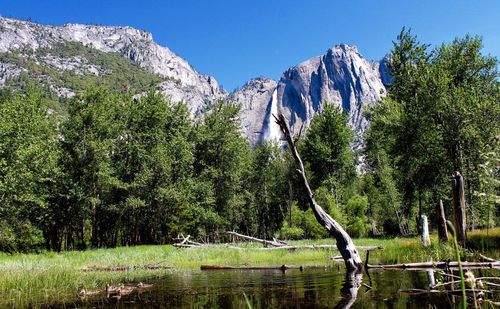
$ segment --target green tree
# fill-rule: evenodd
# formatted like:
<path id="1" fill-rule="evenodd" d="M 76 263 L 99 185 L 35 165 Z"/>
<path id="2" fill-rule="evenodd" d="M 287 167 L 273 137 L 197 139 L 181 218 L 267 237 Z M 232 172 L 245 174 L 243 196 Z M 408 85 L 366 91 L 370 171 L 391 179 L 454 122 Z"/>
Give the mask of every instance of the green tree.
<path id="1" fill-rule="evenodd" d="M 13 251 L 23 251 L 36 248 L 40 245 L 43 235 L 48 246 L 59 251 L 59 245 L 54 239 L 58 231 L 53 227 L 58 223 L 55 211 L 57 207 L 52 202 L 61 171 L 58 166 L 60 154 L 56 115 L 47 107 L 48 103 L 38 88 L 31 86 L 25 94 L 16 94 L 8 93 L 1 96 L 0 105 L 0 250 Z"/>
<path id="2" fill-rule="evenodd" d="M 249 220 L 254 217 L 258 237 L 270 239 L 278 229 L 282 226 L 283 220 L 287 212 L 288 187 L 287 170 L 287 164 L 284 158 L 284 154 L 283 149 L 276 145 L 271 144 L 265 141 L 264 143 L 256 147 L 254 151 L 254 158 L 252 166 L 252 176 L 251 189 L 253 196 L 253 205 L 252 209 L 255 209 L 254 215 L 250 214 L 245 217 Z"/>
<path id="3" fill-rule="evenodd" d="M 239 116 L 240 107 L 234 103 L 223 101 L 219 101 L 210 106 L 202 122 L 198 125 L 196 134 L 195 157 L 194 170 L 199 182 L 208 183 L 214 198 L 213 205 L 204 204 L 210 209 L 206 209 L 212 219 L 210 225 L 206 225 L 207 233 L 213 233 L 222 229 L 238 229 L 245 220 L 244 215 L 244 206 L 247 205 L 249 192 L 244 184 L 249 182 L 250 175 L 249 168 L 251 162 L 250 147 L 246 140 L 241 136 Z"/>
<path id="4" fill-rule="evenodd" d="M 90 226 L 90 240 L 93 247 L 109 245 L 108 240 L 116 226 L 117 222 L 116 218 L 119 214 L 118 201 L 114 198 L 125 185 L 118 179 L 112 158 L 117 151 L 123 137 L 126 123 L 123 111 L 127 106 L 119 95 L 113 95 L 102 89 L 93 89 L 69 102 L 69 116 L 62 129 L 63 140 L 62 145 L 65 157 L 63 163 L 70 180 L 67 190 L 71 192 L 70 203 L 74 208 L 72 212 L 73 220 L 69 224 L 74 226 L 78 233 L 78 247 L 86 248 L 88 230 Z"/>
<path id="5" fill-rule="evenodd" d="M 473 226 L 477 218 L 474 214 L 474 188 L 478 188 L 480 173 L 476 173 L 481 160 L 481 153 L 491 139 L 499 134 L 499 85 L 497 80 L 496 59 L 481 54 L 481 38 L 468 36 L 443 45 L 432 51 L 428 51 L 428 45 L 420 44 L 410 32 L 403 29 L 394 45 L 388 65 L 394 82 L 389 87 L 388 97 L 378 104 L 368 115 L 371 125 L 367 135 L 367 152 L 370 171 L 385 189 L 387 196 L 391 190 L 393 179 L 402 197 L 402 212 L 405 220 L 411 222 L 410 218 L 415 214 L 415 205 L 418 205 L 418 214 L 427 211 L 432 211 L 434 202 L 439 198 L 449 202 L 449 177 L 454 170 L 461 171 L 466 180 L 468 207 Z"/>
<path id="6" fill-rule="evenodd" d="M 302 144 L 301 151 L 304 160 L 311 172 L 311 183 L 314 189 L 324 185 L 336 196 L 337 202 L 344 202 L 346 197 L 345 194 L 355 178 L 354 153 L 350 147 L 352 140 L 352 132 L 347 123 L 347 115 L 338 108 L 330 104 L 325 104 L 323 112 L 315 116 Z"/>

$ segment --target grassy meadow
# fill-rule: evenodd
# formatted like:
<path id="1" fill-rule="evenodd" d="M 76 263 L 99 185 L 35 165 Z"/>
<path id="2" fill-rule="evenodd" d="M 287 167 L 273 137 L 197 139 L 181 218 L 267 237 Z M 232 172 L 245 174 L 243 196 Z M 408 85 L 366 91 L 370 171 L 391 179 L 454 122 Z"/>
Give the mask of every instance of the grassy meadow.
<path id="1" fill-rule="evenodd" d="M 293 251 L 283 250 L 258 250 L 261 244 L 247 243 L 240 243 L 241 250 L 219 247 L 180 249 L 170 245 L 125 247 L 84 251 L 76 251 L 57 253 L 49 252 L 37 254 L 0 254 L 0 307 L 9 306 L 26 307 L 69 302 L 78 299 L 78 293 L 83 289 L 104 289 L 107 284 L 146 282 L 152 278 L 159 278 L 177 271 L 198 271 L 201 264 L 242 266 L 317 265 L 326 265 L 343 267 L 343 263 L 332 261 L 331 257 L 339 254 L 336 250 L 312 250 L 302 249 Z M 435 261 L 454 258 L 451 244 L 439 244 L 436 235 L 432 235 L 432 246 L 424 248 L 417 237 L 407 238 L 375 239 L 371 238 L 356 239 L 355 243 L 360 246 L 377 245 L 383 246 L 384 250 L 374 251 L 370 254 L 370 264 L 426 261 L 431 258 Z M 470 232 L 469 237 L 472 247 L 483 248 L 482 252 L 487 252 L 490 257 L 500 258 L 499 246 L 500 236 L 500 228 L 495 230 Z M 111 266 L 134 266 L 130 271 L 83 271 L 84 267 L 90 266 L 106 267 Z M 293 244 L 334 244 L 333 240 L 326 239 L 315 241 L 308 240 L 289 242 Z M 141 266 L 153 264 L 171 267 L 155 270 L 145 269 Z M 474 259 L 473 251 L 469 250 L 462 253 L 470 260 Z M 361 252 L 363 260 L 366 253 Z"/>

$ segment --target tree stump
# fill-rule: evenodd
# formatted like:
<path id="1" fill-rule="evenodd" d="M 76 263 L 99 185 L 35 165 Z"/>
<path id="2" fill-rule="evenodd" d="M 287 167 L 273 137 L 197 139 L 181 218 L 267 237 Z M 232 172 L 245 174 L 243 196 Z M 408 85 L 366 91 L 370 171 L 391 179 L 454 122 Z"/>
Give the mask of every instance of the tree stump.
<path id="1" fill-rule="evenodd" d="M 441 199 L 440 199 L 436 202 L 435 206 L 436 214 L 436 222 L 438 234 L 439 241 L 442 242 L 447 242 L 448 240 L 448 235 L 447 230 L 446 219 L 443 204 Z"/>
<path id="2" fill-rule="evenodd" d="M 464 185 L 464 181 L 463 177 L 457 170 L 452 177 L 452 194 L 454 213 L 454 220 L 455 230 L 457 242 L 463 246 L 465 245 L 466 235 L 466 215 L 465 202 Z"/>
<path id="3" fill-rule="evenodd" d="M 422 242 L 424 246 L 429 246 L 431 243 L 429 233 L 428 221 L 427 216 L 423 215 L 421 217 L 421 229 L 422 233 L 421 236 Z"/>

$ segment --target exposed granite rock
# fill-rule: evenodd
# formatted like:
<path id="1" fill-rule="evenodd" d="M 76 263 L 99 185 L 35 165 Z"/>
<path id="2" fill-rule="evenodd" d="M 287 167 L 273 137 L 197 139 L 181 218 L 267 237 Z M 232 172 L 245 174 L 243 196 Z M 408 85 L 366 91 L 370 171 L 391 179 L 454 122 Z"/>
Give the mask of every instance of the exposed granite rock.
<path id="1" fill-rule="evenodd" d="M 143 68 L 151 72 L 180 82 L 183 88 L 189 87 L 193 88 L 207 100 L 211 101 L 227 96 L 226 91 L 219 87 L 216 80 L 212 77 L 199 74 L 188 62 L 175 54 L 167 48 L 159 45 L 153 41 L 151 33 L 129 27 L 124 27 L 69 24 L 62 26 L 52 26 L 42 25 L 30 22 L 0 17 L 0 52 L 6 52 L 26 48 L 34 50 L 43 47 L 49 48 L 57 43 L 72 42 L 79 42 L 86 46 L 106 52 L 117 52 L 138 63 Z M 198 96 L 191 93 L 182 96 L 175 82 L 171 87 L 160 86 L 166 95 L 181 99 L 191 104 L 190 99 L 194 98 L 192 111 L 197 112 L 199 103 Z"/>
<path id="2" fill-rule="evenodd" d="M 221 88 L 213 77 L 199 74 L 189 63 L 166 48 L 154 42 L 151 33 L 129 27 L 118 27 L 70 24 L 62 26 L 49 26 L 0 17 L 0 52 L 28 49 L 50 48 L 58 44 L 70 42 L 78 42 L 101 51 L 118 53 L 137 63 L 143 68 L 168 80 L 157 85 L 157 90 L 174 101 L 185 101 L 189 106 L 193 117 L 201 116 L 206 105 L 218 99 L 228 99 L 241 104 L 242 134 L 247 137 L 251 145 L 255 145 L 264 140 L 275 140 L 280 138 L 280 133 L 272 118 L 272 114 L 283 112 L 290 121 L 291 128 L 296 134 L 302 126 L 307 129 L 314 115 L 322 112 L 324 104 L 334 104 L 349 112 L 349 123 L 356 133 L 355 148 L 359 148 L 363 143 L 360 137 L 367 127 L 367 121 L 363 116 L 366 105 L 372 105 L 385 95 L 386 86 L 390 81 L 384 61 L 374 62 L 364 59 L 355 47 L 342 44 L 328 50 L 324 55 L 312 58 L 291 68 L 284 72 L 278 83 L 266 78 L 257 78 L 249 81 L 240 89 L 229 95 Z M 108 72 L 97 65 L 86 62 L 86 58 L 76 57 L 58 57 L 50 55 L 35 60 L 39 63 L 63 71 L 70 71 L 75 74 L 89 74 L 101 76 Z M 20 75 L 23 70 L 8 63 L 0 63 L 0 86 L 4 86 L 8 79 Z M 75 93 L 71 89 L 50 85 L 59 96 L 71 96 Z"/>
<path id="3" fill-rule="evenodd" d="M 272 114 L 283 113 L 290 122 L 290 127 L 294 133 L 298 133 L 302 126 L 304 132 L 310 124 L 314 115 L 322 111 L 324 104 L 333 104 L 349 112 L 349 124 L 355 132 L 354 148 L 360 148 L 363 144 L 362 135 L 369 124 L 363 114 L 366 106 L 375 104 L 386 92 L 385 85 L 390 82 L 387 68 L 383 60 L 379 62 L 368 61 L 361 56 L 356 47 L 343 44 L 328 50 L 326 54 L 305 61 L 285 71 L 274 89 L 272 87 L 266 88 L 266 95 L 260 98 L 257 90 L 259 80 L 251 81 L 230 97 L 237 96 L 237 101 L 246 106 L 255 100 L 262 104 L 267 101 L 266 113 L 263 122 L 262 117 L 263 106 L 259 106 L 259 109 L 246 108 L 243 119 L 247 127 L 251 127 L 253 132 L 261 132 L 258 137 L 251 135 L 247 129 L 246 135 L 253 144 L 262 140 L 279 140 L 281 135 L 278 126 L 273 122 Z M 260 129 L 258 124 L 264 124 Z"/>
<path id="4" fill-rule="evenodd" d="M 229 96 L 229 100 L 241 104 L 241 112 L 242 128 L 244 136 L 246 136 L 252 146 L 260 143 L 263 137 L 263 133 L 262 131 L 265 125 L 266 115 L 269 113 L 268 108 L 270 109 L 272 97 L 277 85 L 276 81 L 264 77 L 260 77 L 249 81 L 240 89 L 234 92 Z"/>
<path id="5" fill-rule="evenodd" d="M 363 115 L 365 106 L 374 104 L 385 94 L 386 90 L 382 77 L 379 62 L 372 62 L 363 58 L 355 46 L 350 46 L 343 44 L 328 50 L 326 54 L 306 61 L 286 71 L 280 79 L 277 90 L 278 109 L 283 112 L 290 121 L 291 129 L 296 133 L 303 124 L 307 127 L 315 114 L 322 111 L 324 104 L 334 104 L 349 112 L 349 124 L 354 129 L 358 136 L 366 130 L 368 122 Z"/>
<path id="6" fill-rule="evenodd" d="M 83 57 L 78 56 L 70 57 L 59 57 L 51 55 L 40 57 L 40 61 L 44 64 L 52 67 L 60 71 L 69 71 L 77 75 L 91 74 L 97 76 L 99 76 L 110 73 L 112 73 L 97 65 L 93 64 L 89 64 L 87 59 Z"/>
<path id="7" fill-rule="evenodd" d="M 17 67 L 13 64 L 9 63 L 4 63 L 0 62 L 0 87 L 6 86 L 5 85 L 9 79 L 14 78 L 20 75 L 23 71 L 23 69 Z"/>

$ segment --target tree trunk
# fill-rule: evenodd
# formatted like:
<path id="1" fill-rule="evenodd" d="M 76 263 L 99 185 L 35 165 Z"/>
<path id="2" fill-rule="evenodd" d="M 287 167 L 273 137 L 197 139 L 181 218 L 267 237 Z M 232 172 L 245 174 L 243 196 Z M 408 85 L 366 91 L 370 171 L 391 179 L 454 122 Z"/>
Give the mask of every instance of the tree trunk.
<path id="1" fill-rule="evenodd" d="M 459 243 L 463 246 L 465 245 L 466 233 L 466 212 L 465 205 L 464 184 L 464 180 L 460 172 L 456 171 L 452 177 L 452 198 L 454 207 L 454 222 L 457 241 Z"/>
<path id="2" fill-rule="evenodd" d="M 314 198 L 313 193 L 309 185 L 305 174 L 305 170 L 301 159 L 295 146 L 295 143 L 292 137 L 286 120 L 283 114 L 281 114 L 277 117 L 273 115 L 282 132 L 286 138 L 288 145 L 296 163 L 297 171 L 300 176 L 303 188 L 305 189 L 307 199 L 318 222 L 336 239 L 337 247 L 343 258 L 348 272 L 355 271 L 362 271 L 363 267 L 362 261 L 351 238 L 339 224 L 318 205 Z"/>
<path id="3" fill-rule="evenodd" d="M 439 199 L 436 203 L 436 222 L 438 233 L 438 237 L 441 242 L 446 242 L 448 241 L 448 237 L 446 219 L 443 204 L 441 199 Z"/>
<path id="4" fill-rule="evenodd" d="M 66 250 L 69 250 L 74 249 L 73 240 L 73 228 L 72 223 L 70 223 L 67 225 L 66 242 Z"/>
<path id="5" fill-rule="evenodd" d="M 86 250 L 87 248 L 87 246 L 85 238 L 85 221 L 83 218 L 80 223 L 80 230 L 79 234 L 80 240 L 79 249 L 82 250 Z"/>

